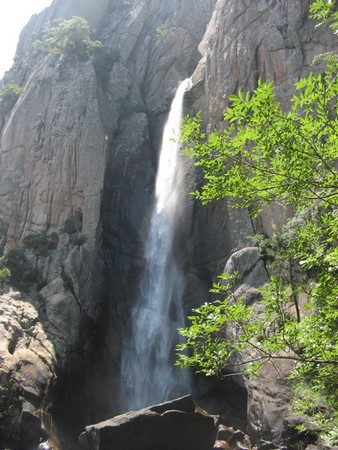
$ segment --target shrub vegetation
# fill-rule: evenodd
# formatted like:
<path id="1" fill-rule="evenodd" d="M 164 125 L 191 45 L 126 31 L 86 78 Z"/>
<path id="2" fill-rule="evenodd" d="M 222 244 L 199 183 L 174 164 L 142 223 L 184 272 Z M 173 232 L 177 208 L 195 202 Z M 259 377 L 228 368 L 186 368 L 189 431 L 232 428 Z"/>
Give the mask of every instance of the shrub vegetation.
<path id="1" fill-rule="evenodd" d="M 17 85 L 13 83 L 12 84 L 8 84 L 4 86 L 4 87 L 0 89 L 0 111 L 2 115 L 2 116 L 6 116 L 11 110 L 15 104 L 17 100 L 23 89 Z"/>
<path id="2" fill-rule="evenodd" d="M 238 281 L 237 274 L 223 274 L 211 291 L 219 296 L 219 300 L 201 305 L 189 318 L 191 325 L 179 331 L 187 340 L 178 346 L 178 364 L 192 367 L 207 375 L 221 377 L 233 372 L 236 364 L 249 375 L 256 374 L 265 363 L 281 359 L 294 360 L 294 368 L 290 375 L 295 389 L 297 410 L 311 415 L 314 423 L 329 443 L 338 444 L 338 282 L 338 180 L 337 159 L 338 137 L 338 59 L 336 55 L 326 55 L 327 67 L 319 74 L 311 74 L 298 82 L 290 111 L 284 111 L 276 98 L 273 83 L 259 81 L 258 86 L 252 93 L 239 93 L 230 97 L 230 104 L 224 115 L 224 129 L 206 135 L 203 130 L 201 113 L 192 118 L 187 117 L 182 129 L 182 139 L 186 146 L 185 153 L 194 158 L 196 166 L 201 168 L 205 177 L 205 184 L 193 194 L 204 203 L 230 197 L 235 207 L 248 208 L 251 216 L 258 216 L 264 206 L 277 202 L 282 205 L 292 205 L 295 215 L 270 239 L 263 236 L 255 237 L 256 243 L 269 263 L 270 282 L 260 290 L 265 309 L 257 318 L 254 307 L 234 295 Z M 337 27 L 338 19 L 333 2 L 318 0 L 310 6 L 314 16 Z M 310 391 L 329 407 L 324 414 L 318 404 L 308 409 L 304 394 Z M 300 293 L 307 298 L 305 308 L 298 306 Z M 243 359 L 236 358 L 240 351 Z"/>
<path id="3" fill-rule="evenodd" d="M 73 57 L 76 56 L 82 61 L 87 61 L 93 58 L 96 50 L 103 45 L 100 41 L 92 39 L 89 24 L 84 18 L 75 16 L 68 20 L 60 19 L 56 20 L 44 30 L 43 39 L 43 43 L 47 52 L 53 54 L 64 55 Z"/>

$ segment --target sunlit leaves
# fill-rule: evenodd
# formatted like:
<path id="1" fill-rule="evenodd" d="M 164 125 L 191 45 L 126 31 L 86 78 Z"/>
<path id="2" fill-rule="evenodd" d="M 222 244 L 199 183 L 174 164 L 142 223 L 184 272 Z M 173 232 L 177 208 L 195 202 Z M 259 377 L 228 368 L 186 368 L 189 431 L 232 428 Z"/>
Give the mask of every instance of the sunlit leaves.
<path id="1" fill-rule="evenodd" d="M 17 85 L 15 84 L 8 84 L 6 85 L 0 89 L 0 112 L 4 114 L 5 115 L 12 109 L 23 89 Z"/>
<path id="2" fill-rule="evenodd" d="M 88 22 L 83 18 L 75 16 L 67 20 L 62 19 L 54 20 L 51 25 L 47 26 L 44 31 L 43 39 L 43 43 L 48 53 L 70 56 L 77 56 L 82 61 L 87 61 L 93 57 L 95 49 L 96 49 L 102 46 L 102 42 L 91 39 L 91 32 Z"/>
<path id="3" fill-rule="evenodd" d="M 338 130 L 337 107 L 338 83 L 337 70 L 338 64 L 334 58 L 329 61 L 326 71 L 322 74 L 310 76 L 299 81 L 296 87 L 297 91 L 292 100 L 292 110 L 287 114 L 276 100 L 272 83 L 259 82 L 257 89 L 251 94 L 240 93 L 230 97 L 231 105 L 224 114 L 225 129 L 206 136 L 202 130 L 202 121 L 200 113 L 194 118 L 186 118 L 183 128 L 182 140 L 186 145 L 185 152 L 195 158 L 196 165 L 204 171 L 205 183 L 200 191 L 194 194 L 204 203 L 229 196 L 235 199 L 237 206 L 249 207 L 253 215 L 257 215 L 265 204 L 275 201 L 285 204 L 293 203 L 299 208 L 310 205 L 315 199 L 322 199 L 333 204 L 337 201 L 338 174 L 333 165 L 337 155 Z"/>
<path id="4" fill-rule="evenodd" d="M 196 165 L 204 172 L 205 184 L 194 195 L 204 203 L 227 197 L 233 199 L 236 207 L 247 207 L 252 215 L 257 215 L 265 205 L 275 202 L 293 207 L 294 217 L 282 226 L 272 237 L 256 236 L 255 240 L 269 268 L 270 282 L 261 289 L 260 314 L 255 314 L 255 306 L 248 305 L 234 294 L 237 279 L 225 274 L 222 280 L 214 284 L 212 292 L 221 296 L 217 302 L 203 305 L 189 318 L 190 326 L 179 331 L 187 340 L 180 347 L 179 365 L 187 366 L 192 365 L 200 372 L 210 375 L 223 376 L 244 369 L 246 373 L 255 374 L 263 364 L 278 359 L 294 360 L 295 366 L 291 376 L 296 385 L 305 384 L 322 395 L 333 410 L 337 410 L 338 360 L 338 165 L 338 62 L 336 57 L 328 56 L 326 69 L 320 74 L 311 74 L 297 83 L 290 110 L 285 112 L 276 99 L 273 84 L 259 81 L 257 89 L 251 93 L 240 92 L 230 97 L 230 105 L 225 112 L 222 130 L 205 135 L 201 115 L 186 118 L 182 135 L 186 154 L 194 158 Z M 328 2 L 316 1 L 313 5 L 325 3 L 331 18 L 333 11 Z M 303 303 L 300 308 L 299 299 L 302 295 Z"/>
<path id="5" fill-rule="evenodd" d="M 320 26 L 328 22 L 330 27 L 331 28 L 336 31 L 338 28 L 338 14 L 336 10 L 335 11 L 335 6 L 336 0 L 316 0 L 311 4 L 310 9 L 311 17 L 319 22 L 317 26 Z"/>

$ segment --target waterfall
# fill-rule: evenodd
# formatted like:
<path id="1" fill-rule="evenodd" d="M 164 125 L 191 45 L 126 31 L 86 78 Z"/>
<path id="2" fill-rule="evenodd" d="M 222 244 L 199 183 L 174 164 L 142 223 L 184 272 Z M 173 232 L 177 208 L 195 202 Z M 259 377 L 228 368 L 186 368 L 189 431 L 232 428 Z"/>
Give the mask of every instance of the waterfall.
<path id="1" fill-rule="evenodd" d="M 181 189 L 177 175 L 177 165 L 179 153 L 178 141 L 182 119 L 184 93 L 193 87 L 190 79 L 186 79 L 180 85 L 173 100 L 167 121 L 164 128 L 155 188 L 155 199 L 145 246 L 145 263 L 143 276 L 140 285 L 139 296 L 131 313 L 131 331 L 123 350 L 121 377 L 122 404 L 125 410 L 138 409 L 187 393 L 189 382 L 187 372 L 174 366 L 174 348 L 178 340 L 177 328 L 184 324 L 182 297 L 184 285 L 184 279 L 180 264 L 176 261 L 174 249 L 175 233 L 179 217 L 179 204 L 182 200 L 180 194 Z"/>

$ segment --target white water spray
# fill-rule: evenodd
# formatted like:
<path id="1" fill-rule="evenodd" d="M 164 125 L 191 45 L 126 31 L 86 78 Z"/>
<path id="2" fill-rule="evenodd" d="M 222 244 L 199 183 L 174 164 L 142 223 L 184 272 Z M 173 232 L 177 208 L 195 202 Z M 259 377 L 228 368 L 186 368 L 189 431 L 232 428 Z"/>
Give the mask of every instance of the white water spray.
<path id="1" fill-rule="evenodd" d="M 131 318 L 131 335 L 124 348 L 121 375 L 122 404 L 126 410 L 139 409 L 187 393 L 189 381 L 186 373 L 174 366 L 174 348 L 178 340 L 177 328 L 184 324 L 182 297 L 184 285 L 184 278 L 180 266 L 175 259 L 174 248 L 174 237 L 179 217 L 180 183 L 176 175 L 179 150 L 178 141 L 182 120 L 184 93 L 192 88 L 192 79 L 186 79 L 179 86 L 172 104 L 168 118 L 164 128 L 159 163 L 156 180 L 155 203 L 151 218 L 149 231 L 145 247 L 145 266 L 140 288 L 140 296 L 132 311 Z"/>

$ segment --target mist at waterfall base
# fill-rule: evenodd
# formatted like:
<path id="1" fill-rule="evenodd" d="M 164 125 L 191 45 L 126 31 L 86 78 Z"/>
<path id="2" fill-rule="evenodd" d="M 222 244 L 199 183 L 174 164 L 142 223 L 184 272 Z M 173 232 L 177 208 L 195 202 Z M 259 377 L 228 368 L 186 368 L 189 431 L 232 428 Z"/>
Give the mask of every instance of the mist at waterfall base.
<path id="1" fill-rule="evenodd" d="M 179 219 L 179 204 L 181 200 L 181 188 L 177 173 L 178 158 L 180 148 L 178 142 L 182 120 L 184 93 L 192 88 L 192 79 L 186 79 L 180 85 L 172 102 L 168 118 L 164 128 L 156 178 L 155 197 L 147 238 L 145 243 L 144 270 L 140 285 L 138 297 L 134 303 L 131 314 L 131 326 L 123 348 L 121 371 L 121 406 L 125 411 L 141 408 L 168 400 L 187 393 L 189 389 L 189 373 L 175 366 L 175 346 L 178 342 L 179 338 L 177 329 L 184 324 L 183 298 L 184 276 L 179 263 L 175 258 L 175 233 Z"/>

